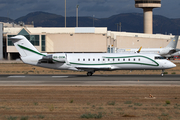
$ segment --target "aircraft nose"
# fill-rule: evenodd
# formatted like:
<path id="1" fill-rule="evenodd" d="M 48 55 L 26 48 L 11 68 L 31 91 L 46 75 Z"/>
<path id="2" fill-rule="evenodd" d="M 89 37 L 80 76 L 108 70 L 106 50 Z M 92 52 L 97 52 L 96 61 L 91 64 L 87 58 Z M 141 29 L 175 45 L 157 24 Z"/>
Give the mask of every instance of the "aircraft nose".
<path id="1" fill-rule="evenodd" d="M 174 64 L 175 63 L 170 62 L 169 63 L 169 68 L 173 68 L 177 66 Z"/>
<path id="2" fill-rule="evenodd" d="M 173 63 L 173 65 L 171 66 L 175 67 L 177 66 Z"/>

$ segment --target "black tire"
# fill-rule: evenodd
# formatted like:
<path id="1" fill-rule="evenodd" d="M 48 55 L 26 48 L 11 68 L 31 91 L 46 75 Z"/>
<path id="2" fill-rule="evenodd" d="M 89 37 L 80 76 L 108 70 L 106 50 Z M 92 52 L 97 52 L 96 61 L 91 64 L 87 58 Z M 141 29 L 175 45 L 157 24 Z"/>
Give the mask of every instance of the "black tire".
<path id="1" fill-rule="evenodd" d="M 92 72 L 88 72 L 87 75 L 88 76 L 92 76 L 93 73 Z"/>

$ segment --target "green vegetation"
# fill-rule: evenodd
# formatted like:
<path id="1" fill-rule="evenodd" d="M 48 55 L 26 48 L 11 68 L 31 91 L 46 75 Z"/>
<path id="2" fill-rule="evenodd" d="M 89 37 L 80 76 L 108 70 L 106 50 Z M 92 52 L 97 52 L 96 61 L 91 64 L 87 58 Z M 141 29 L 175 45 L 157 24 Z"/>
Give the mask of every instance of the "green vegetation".
<path id="1" fill-rule="evenodd" d="M 87 102 L 87 105 L 90 105 L 92 103 Z"/>
<path id="2" fill-rule="evenodd" d="M 133 105 L 129 105 L 128 107 L 133 107 Z"/>
<path id="3" fill-rule="evenodd" d="M 38 118 L 39 119 L 43 119 L 45 117 L 43 115 L 39 115 Z"/>
<path id="4" fill-rule="evenodd" d="M 164 74 L 168 74 L 168 72 L 164 72 Z"/>
<path id="5" fill-rule="evenodd" d="M 69 101 L 71 102 L 69 103 L 73 103 L 73 99 Z"/>
<path id="6" fill-rule="evenodd" d="M 121 108 L 115 108 L 119 111 L 121 111 L 123 109 Z"/>
<path id="7" fill-rule="evenodd" d="M 18 118 L 16 117 L 11 116 L 7 117 L 7 120 L 16 120 Z"/>
<path id="8" fill-rule="evenodd" d="M 110 101 L 106 104 L 111 105 L 115 105 L 115 101 L 111 101 L 110 103 Z"/>
<path id="9" fill-rule="evenodd" d="M 20 120 L 28 120 L 29 117 L 27 116 L 22 116 Z"/>
<path id="10" fill-rule="evenodd" d="M 166 104 L 170 104 L 170 101 L 168 100 L 167 99 Z"/>
<path id="11" fill-rule="evenodd" d="M 125 101 L 124 104 L 132 104 L 132 101 Z"/>
<path id="12" fill-rule="evenodd" d="M 102 118 L 102 113 L 100 112 L 97 114 L 92 114 L 90 113 L 81 115 L 81 118 L 88 118 L 86 119 L 93 118 L 98 119 Z"/>
<path id="13" fill-rule="evenodd" d="M 171 74 L 176 74 L 176 72 L 172 72 Z"/>
<path id="14" fill-rule="evenodd" d="M 92 105 L 92 108 L 95 108 L 95 105 Z"/>
<path id="15" fill-rule="evenodd" d="M 99 109 L 105 109 L 103 107 L 99 107 Z"/>
<path id="16" fill-rule="evenodd" d="M 54 111 L 54 105 L 50 105 L 52 106 L 49 106 L 49 111 L 52 111 L 50 112 Z"/>
<path id="17" fill-rule="evenodd" d="M 38 104 L 38 102 L 34 102 L 34 105 L 37 106 Z"/>
<path id="18" fill-rule="evenodd" d="M 135 106 L 142 106 L 142 104 L 140 103 L 134 103 Z"/>
<path id="19" fill-rule="evenodd" d="M 161 116 L 168 116 L 168 114 L 166 113 L 162 113 Z"/>

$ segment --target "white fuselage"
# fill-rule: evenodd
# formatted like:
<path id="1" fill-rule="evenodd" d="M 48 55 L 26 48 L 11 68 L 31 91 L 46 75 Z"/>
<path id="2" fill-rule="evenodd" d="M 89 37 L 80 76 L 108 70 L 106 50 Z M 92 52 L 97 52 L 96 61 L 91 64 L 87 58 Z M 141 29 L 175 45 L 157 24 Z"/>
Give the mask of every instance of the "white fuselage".
<path id="1" fill-rule="evenodd" d="M 55 69 L 68 70 L 87 71 L 110 70 L 141 70 L 148 69 L 146 70 L 161 69 L 167 69 L 175 67 L 176 65 L 171 62 L 167 60 L 162 58 L 161 56 L 154 54 L 138 54 L 140 53 L 134 54 L 112 53 L 70 53 L 72 54 L 66 53 L 68 54 L 62 53 L 58 53 L 60 54 L 52 54 L 52 63 L 44 62 L 37 62 L 43 57 L 41 56 L 38 58 L 39 55 L 34 56 L 31 56 L 31 59 L 26 57 L 24 59 L 22 56 L 22 60 L 26 63 L 43 67 Z"/>
<path id="2" fill-rule="evenodd" d="M 161 55 L 165 57 L 171 57 L 172 56 L 169 52 L 173 49 L 171 48 L 142 48 L 140 51 L 140 53 L 148 53 L 157 54 Z M 117 53 L 135 53 L 140 49 L 134 49 L 128 48 L 130 49 L 119 49 L 118 48 Z"/>
<path id="3" fill-rule="evenodd" d="M 151 54 L 129 53 L 125 54 L 121 53 L 73 53 L 69 54 L 69 53 L 48 54 L 40 53 L 27 39 L 27 38 L 21 35 L 17 35 L 19 36 L 12 37 L 10 38 L 19 52 L 21 56 L 22 61 L 25 63 L 37 66 L 54 69 L 65 70 L 66 70 L 87 71 L 87 75 L 90 76 L 96 71 L 100 71 L 100 70 L 104 71 L 111 70 L 146 70 L 144 69 L 151 70 L 155 70 L 160 69 L 162 70 L 171 68 L 176 67 L 176 65 L 169 61 L 156 54 Z"/>

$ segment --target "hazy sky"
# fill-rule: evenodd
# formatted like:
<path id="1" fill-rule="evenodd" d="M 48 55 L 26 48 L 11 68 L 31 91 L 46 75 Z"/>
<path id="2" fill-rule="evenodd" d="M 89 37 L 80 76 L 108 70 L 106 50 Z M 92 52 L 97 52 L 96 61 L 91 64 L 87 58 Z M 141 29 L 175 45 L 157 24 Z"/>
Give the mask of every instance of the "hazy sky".
<path id="1" fill-rule="evenodd" d="M 110 16 L 122 13 L 133 13 L 131 12 L 138 13 L 143 13 L 143 10 L 134 6 L 135 2 L 134 0 L 66 0 L 67 2 L 67 16 L 75 16 L 76 14 L 76 6 L 78 3 L 79 7 L 79 16 L 91 16 L 95 15 L 95 17 L 99 18 L 103 18 L 110 17 Z M 13 19 L 15 19 L 19 17 L 24 16 L 31 12 L 40 11 L 42 11 L 56 14 L 64 16 L 64 8 L 65 0 L 0 0 L 0 16 L 5 17 L 9 17 Z M 162 15 L 169 18 L 180 18 L 180 0 L 162 0 L 162 6 L 161 8 L 157 8 L 153 10 L 155 15 Z"/>

